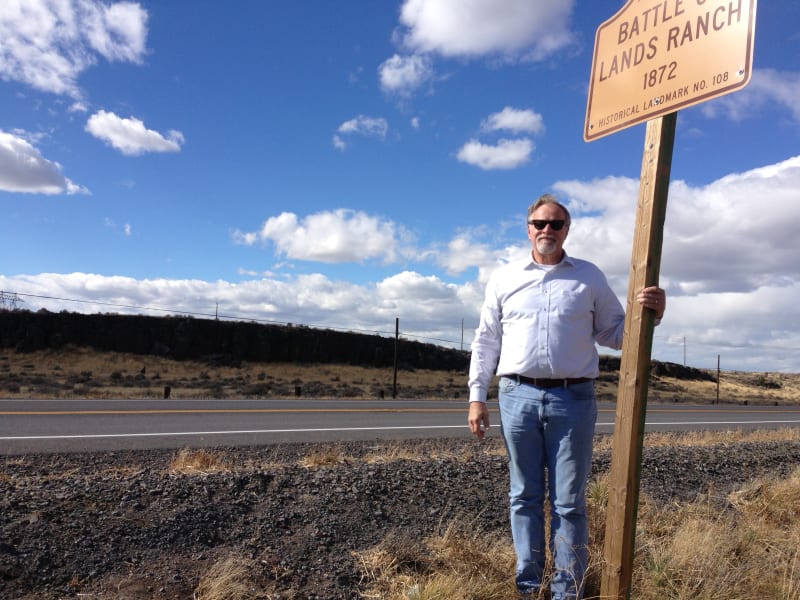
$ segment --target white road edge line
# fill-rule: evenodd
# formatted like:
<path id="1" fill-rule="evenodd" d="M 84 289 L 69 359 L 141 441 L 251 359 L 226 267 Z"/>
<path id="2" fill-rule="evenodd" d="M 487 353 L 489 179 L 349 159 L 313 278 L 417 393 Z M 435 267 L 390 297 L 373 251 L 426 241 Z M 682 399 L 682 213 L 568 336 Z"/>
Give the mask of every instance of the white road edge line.
<path id="1" fill-rule="evenodd" d="M 0 441 L 43 440 L 83 439 L 116 438 L 157 437 L 184 436 L 261 434 L 300 433 L 329 432 L 412 430 L 435 429 L 451 429 L 462 428 L 468 432 L 468 425 L 460 425 L 369 427 L 357 428 L 324 428 L 290 429 L 241 430 L 188 432 L 138 433 L 102 434 L 68 435 L 14 436 L 0 437 Z M 759 420 L 757 421 L 718 421 L 696 422 L 646 422 L 645 425 L 669 426 L 686 425 L 743 425 L 766 424 L 800 424 L 800 420 Z M 614 426 L 614 422 L 596 423 L 597 427 Z"/>
<path id="2" fill-rule="evenodd" d="M 468 431 L 468 425 L 443 425 L 441 426 L 408 426 L 386 427 L 342 428 L 323 428 L 289 429 L 244 430 L 183 432 L 145 433 L 113 434 L 58 435 L 52 436 L 22 436 L 0 437 L 0 441 L 25 440 L 91 439 L 102 438 L 150 437 L 221 435 L 263 434 L 276 433 L 302 433 L 325 432 L 368 431 L 394 430 L 431 429 L 443 429 L 462 428 Z"/>

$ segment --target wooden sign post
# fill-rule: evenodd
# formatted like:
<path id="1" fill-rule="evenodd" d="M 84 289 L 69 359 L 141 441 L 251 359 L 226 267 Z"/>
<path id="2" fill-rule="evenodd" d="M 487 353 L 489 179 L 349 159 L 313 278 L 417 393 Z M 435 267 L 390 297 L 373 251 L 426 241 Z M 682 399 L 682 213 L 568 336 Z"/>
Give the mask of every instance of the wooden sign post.
<path id="1" fill-rule="evenodd" d="M 626 311 L 625 333 L 622 350 L 609 487 L 601 593 L 603 599 L 627 598 L 631 581 L 641 460 L 653 331 L 653 312 L 642 308 L 636 300 L 637 292 L 645 287 L 658 284 L 661 252 L 677 112 L 647 122 L 636 218 Z"/>
<path id="2" fill-rule="evenodd" d="M 591 141 L 638 123 L 647 121 L 631 263 L 610 475 L 601 592 L 602 600 L 623 600 L 630 597 L 642 450 L 653 331 L 653 313 L 642 308 L 635 299 L 642 288 L 658 284 L 661 253 L 675 131 L 678 110 L 743 88 L 751 78 L 756 0 L 628 0 L 621 10 L 597 29 L 583 139 Z"/>

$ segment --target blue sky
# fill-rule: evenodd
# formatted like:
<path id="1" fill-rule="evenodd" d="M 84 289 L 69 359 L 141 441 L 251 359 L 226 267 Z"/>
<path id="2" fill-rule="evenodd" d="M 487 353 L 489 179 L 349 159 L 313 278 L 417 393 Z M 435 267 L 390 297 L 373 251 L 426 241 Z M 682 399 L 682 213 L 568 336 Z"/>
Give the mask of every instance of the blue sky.
<path id="1" fill-rule="evenodd" d="M 0 8 L 0 290 L 17 294 L 23 308 L 87 312 L 196 313 L 394 334 L 396 317 L 404 336 L 457 346 L 471 342 L 486 280 L 494 267 L 529 251 L 524 224 L 526 207 L 543 192 L 555 192 L 574 212 L 566 251 L 599 264 L 625 303 L 645 125 L 637 125 L 587 144 L 582 138 L 595 31 L 625 3 L 515 0 L 295 1 L 100 2 L 93 0 L 5 0 Z M 744 90 L 679 111 L 661 267 L 661 284 L 669 293 L 667 317 L 655 333 L 653 358 L 709 368 L 747 370 L 800 372 L 800 264 L 796 231 L 800 217 L 800 4 L 795 0 L 771 0 L 758 6 L 752 80 Z"/>

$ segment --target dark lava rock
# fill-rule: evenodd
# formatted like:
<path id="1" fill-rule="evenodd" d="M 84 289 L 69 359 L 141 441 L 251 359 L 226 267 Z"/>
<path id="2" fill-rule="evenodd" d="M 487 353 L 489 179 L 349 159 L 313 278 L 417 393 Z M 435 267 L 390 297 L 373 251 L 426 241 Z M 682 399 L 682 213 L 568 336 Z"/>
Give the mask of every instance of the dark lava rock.
<path id="1" fill-rule="evenodd" d="M 147 451 L 3 457 L 0 469 L 0 598 L 46 600 L 64 598 L 190 599 L 202 576 L 218 561 L 232 554 L 249 561 L 252 584 L 268 598 L 360 599 L 361 573 L 355 553 L 371 548 L 390 535 L 419 540 L 457 519 L 474 521 L 485 530 L 507 534 L 507 473 L 500 442 L 455 439 L 408 443 L 432 444 L 439 451 L 427 460 L 363 461 L 380 442 L 337 444 L 336 450 L 344 459 L 332 465 L 306 468 L 299 461 L 320 447 L 300 444 L 277 447 L 216 449 L 230 469 L 214 473 L 183 474 L 170 471 L 173 451 Z M 687 501 L 712 490 L 722 497 L 737 486 L 764 474 L 788 475 L 800 461 L 800 442 L 723 444 L 707 447 L 647 447 L 643 454 L 641 491 L 658 502 Z M 594 473 L 607 471 L 611 454 L 604 452 L 595 456 Z"/>

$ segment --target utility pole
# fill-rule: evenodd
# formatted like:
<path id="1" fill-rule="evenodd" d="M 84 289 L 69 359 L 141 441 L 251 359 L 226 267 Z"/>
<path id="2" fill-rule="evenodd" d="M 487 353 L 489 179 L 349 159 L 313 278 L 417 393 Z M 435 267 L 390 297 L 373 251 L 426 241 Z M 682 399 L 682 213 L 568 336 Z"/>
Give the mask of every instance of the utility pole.
<path id="1" fill-rule="evenodd" d="M 13 311 L 18 308 L 18 304 L 25 301 L 19 298 L 18 294 L 11 292 L 7 292 L 0 290 L 0 309 L 7 309 Z"/>
<path id="2" fill-rule="evenodd" d="M 394 365 L 393 386 L 392 397 L 396 399 L 397 393 L 397 369 L 398 355 L 399 333 L 399 317 L 396 317 L 395 337 L 394 352 Z"/>

